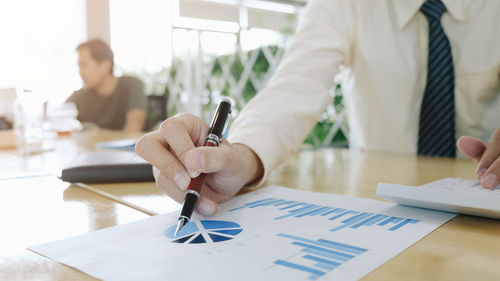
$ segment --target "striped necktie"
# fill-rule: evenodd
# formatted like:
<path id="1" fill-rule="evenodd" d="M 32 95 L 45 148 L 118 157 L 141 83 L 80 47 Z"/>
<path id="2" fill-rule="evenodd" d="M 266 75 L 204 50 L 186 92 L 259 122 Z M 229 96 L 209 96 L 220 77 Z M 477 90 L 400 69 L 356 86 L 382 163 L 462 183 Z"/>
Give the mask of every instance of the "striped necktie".
<path id="1" fill-rule="evenodd" d="M 427 0 L 420 9 L 427 19 L 429 24 L 429 42 L 428 65 L 427 83 L 421 107 L 419 128 L 418 149 L 418 155 L 425 155 L 443 157 L 456 157 L 455 120 L 455 109 L 454 94 L 455 82 L 453 60 L 450 44 L 440 22 L 442 15 L 446 9 L 443 3 L 439 0 Z"/>

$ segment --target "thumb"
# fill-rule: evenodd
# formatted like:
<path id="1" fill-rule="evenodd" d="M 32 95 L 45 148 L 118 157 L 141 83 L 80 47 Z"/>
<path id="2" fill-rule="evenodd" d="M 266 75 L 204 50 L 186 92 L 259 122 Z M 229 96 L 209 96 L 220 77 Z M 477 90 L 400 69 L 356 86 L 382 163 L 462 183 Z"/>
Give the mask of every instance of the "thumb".
<path id="1" fill-rule="evenodd" d="M 487 147 L 487 144 L 482 142 L 479 140 L 475 138 L 468 136 L 462 136 L 464 137 L 460 137 L 457 141 L 457 146 L 460 151 L 468 157 L 473 159 L 477 161 L 479 161 Z"/>

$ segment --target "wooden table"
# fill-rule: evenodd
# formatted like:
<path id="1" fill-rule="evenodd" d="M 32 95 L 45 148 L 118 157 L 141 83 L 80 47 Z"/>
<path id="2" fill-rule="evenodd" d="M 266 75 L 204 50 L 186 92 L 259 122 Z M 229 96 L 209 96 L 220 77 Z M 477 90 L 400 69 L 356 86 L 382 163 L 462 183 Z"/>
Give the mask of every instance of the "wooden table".
<path id="1" fill-rule="evenodd" d="M 109 198 L 71 186 L 49 176 L 45 177 L 0 180 L 0 212 L 4 224 L 2 237 L 9 237 L 0 241 L 0 280 L 63 279 L 84 280 L 92 279 L 84 274 L 28 252 L 25 248 L 35 244 L 59 239 L 147 217 L 145 214 L 109 199 L 113 196 L 156 213 L 162 213 L 179 209 L 179 205 L 161 193 L 154 183 L 104 184 L 90 186 L 95 189 L 111 194 Z M 302 150 L 271 175 L 266 184 L 273 184 L 311 191 L 328 192 L 352 195 L 381 200 L 374 195 L 378 181 L 412 185 L 418 185 L 444 177 L 452 176 L 473 178 L 475 167 L 472 161 L 461 159 L 438 159 L 408 155 L 339 149 L 321 149 L 317 150 Z M 470 216 L 459 215 L 365 277 L 365 280 L 500 280 L 500 221 Z M 0 163 L 5 159 L 0 152 Z M 118 134 L 114 137 L 124 138 Z"/>
<path id="2" fill-rule="evenodd" d="M 72 187 L 53 176 L 45 176 L 41 177 L 22 178 L 0 181 L 0 221 L 2 225 L 0 232 L 0 280 L 94 280 L 94 279 L 78 271 L 51 261 L 45 258 L 26 250 L 27 247 L 61 239 L 120 224 L 146 218 L 147 215 L 103 197 L 79 188 Z"/>
<path id="3" fill-rule="evenodd" d="M 2 225 L 0 229 L 0 280 L 96 280 L 74 269 L 60 264 L 28 251 L 27 247 L 78 235 L 92 231 L 149 217 L 148 215 L 99 195 L 60 181 L 55 174 L 79 153 L 92 150 L 96 142 L 118 139 L 137 138 L 139 134 L 125 134 L 121 132 L 105 131 L 101 131 L 70 138 L 57 138 L 55 149 L 46 152 L 35 154 L 25 158 L 18 156 L 16 149 L 6 150 L 0 150 L 0 221 Z"/>
<path id="4" fill-rule="evenodd" d="M 125 133 L 121 131 L 117 131 L 96 129 L 92 129 L 81 133 L 76 133 L 69 137 L 62 137 L 46 141 L 49 143 L 48 147 L 53 147 L 46 151 L 32 154 L 26 157 L 21 157 L 16 149 L 0 150 L 0 179 L 6 179 L 36 175 L 58 175 L 61 169 L 67 165 L 74 158 L 81 153 L 87 152 L 95 150 L 95 143 L 121 139 L 138 139 L 143 133 Z"/>

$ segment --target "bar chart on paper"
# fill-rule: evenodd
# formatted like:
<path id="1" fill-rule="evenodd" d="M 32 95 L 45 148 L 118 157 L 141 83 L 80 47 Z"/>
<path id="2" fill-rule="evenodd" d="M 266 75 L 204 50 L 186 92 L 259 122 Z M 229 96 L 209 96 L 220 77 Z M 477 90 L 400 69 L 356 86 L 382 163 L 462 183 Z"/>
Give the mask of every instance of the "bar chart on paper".
<path id="1" fill-rule="evenodd" d="M 301 249 L 299 255 L 295 256 L 293 261 L 281 259 L 274 261 L 275 264 L 310 274 L 308 277 L 309 280 L 315 280 L 318 278 L 335 269 L 344 263 L 351 260 L 364 253 L 369 250 L 366 249 L 346 244 L 324 239 L 313 240 L 292 235 L 281 233 L 277 236 L 293 241 L 291 244 Z"/>
<path id="2" fill-rule="evenodd" d="M 274 267 L 270 267 L 268 271 L 277 270 L 283 274 L 290 274 L 301 280 L 315 280 L 332 273 L 347 279 L 356 279 L 356 277 L 346 277 L 345 272 L 351 272 L 356 271 L 356 264 L 364 264 L 374 255 L 380 254 L 380 244 L 373 241 L 388 241 L 388 235 L 402 237 L 409 227 L 420 224 L 420 219 L 408 216 L 412 213 L 394 212 L 386 213 L 384 208 L 367 208 L 362 204 L 344 204 L 340 208 L 333 200 L 331 205 L 308 201 L 290 200 L 277 197 L 266 197 L 257 199 L 229 209 L 227 213 L 250 212 L 261 219 L 264 215 L 274 224 L 281 223 L 306 226 L 314 219 L 314 225 L 319 226 L 313 234 L 305 235 L 304 228 L 295 228 L 294 234 L 281 232 L 275 235 L 281 240 L 289 240 L 283 247 L 292 247 L 295 251 L 278 254 L 273 263 Z M 363 234 L 370 235 L 370 239 L 356 240 L 351 237 L 363 237 Z M 366 245 L 371 245 L 376 248 L 371 250 Z M 356 245 L 362 241 L 364 246 Z M 362 211 L 367 209 L 371 211 Z M 347 231 L 349 235 L 345 235 Z"/>
<path id="3" fill-rule="evenodd" d="M 228 210 L 232 212 L 247 208 L 251 209 L 260 207 L 277 208 L 277 210 L 286 213 L 274 218 L 274 220 L 281 220 L 292 217 L 297 218 L 303 218 L 311 216 L 319 216 L 324 217 L 327 221 L 336 223 L 335 226 L 329 230 L 333 232 L 347 228 L 356 229 L 362 227 L 367 227 L 371 226 L 378 227 L 384 227 L 389 231 L 395 231 L 409 224 L 417 224 L 419 220 L 408 218 L 387 215 L 370 212 L 364 212 L 350 209 L 319 205 L 306 202 L 288 200 L 272 198 L 263 199 L 247 203 L 242 206 Z"/>
<path id="4" fill-rule="evenodd" d="M 30 249 L 45 256 L 78 269 L 99 279 L 120 281 L 153 280 L 186 280 L 186 275 L 191 280 L 236 280 L 249 281 L 258 280 L 323 281 L 340 280 L 345 281 L 358 280 L 416 242 L 453 217 L 453 214 L 400 206 L 391 203 L 333 194 L 314 193 L 273 186 L 242 195 L 220 205 L 219 212 L 209 220 L 196 213 L 174 238 L 178 212 L 159 215 L 143 220 L 96 231 L 79 236 L 32 247 Z M 129 271 L 118 272 L 112 268 L 132 268 L 140 274 L 140 278 Z"/>

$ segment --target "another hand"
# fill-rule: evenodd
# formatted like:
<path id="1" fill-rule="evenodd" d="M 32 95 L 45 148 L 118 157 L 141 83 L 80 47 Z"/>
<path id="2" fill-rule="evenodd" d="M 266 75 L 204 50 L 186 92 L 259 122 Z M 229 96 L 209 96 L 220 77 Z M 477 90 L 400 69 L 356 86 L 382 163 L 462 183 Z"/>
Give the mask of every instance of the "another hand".
<path id="1" fill-rule="evenodd" d="M 476 173 L 481 185 L 486 188 L 492 189 L 496 187 L 500 184 L 500 129 L 492 136 L 490 143 L 484 143 L 472 137 L 466 136 L 460 138 L 457 142 L 457 146 L 462 153 L 478 162 Z"/>
<path id="2" fill-rule="evenodd" d="M 262 165 L 259 159 L 251 149 L 241 144 L 232 144 L 225 140 L 220 143 L 219 147 L 203 147 L 208 131 L 208 126 L 199 118 L 190 114 L 179 114 L 162 122 L 159 130 L 150 133 L 142 137 L 136 144 L 136 150 L 137 154 L 152 164 L 156 184 L 172 198 L 180 203 L 183 201 L 185 193 L 191 179 L 202 173 L 207 174 L 200 198 L 197 205 L 197 211 L 203 215 L 208 216 L 215 214 L 218 208 L 218 203 L 230 199 L 244 186 L 260 177 L 262 173 Z"/>

